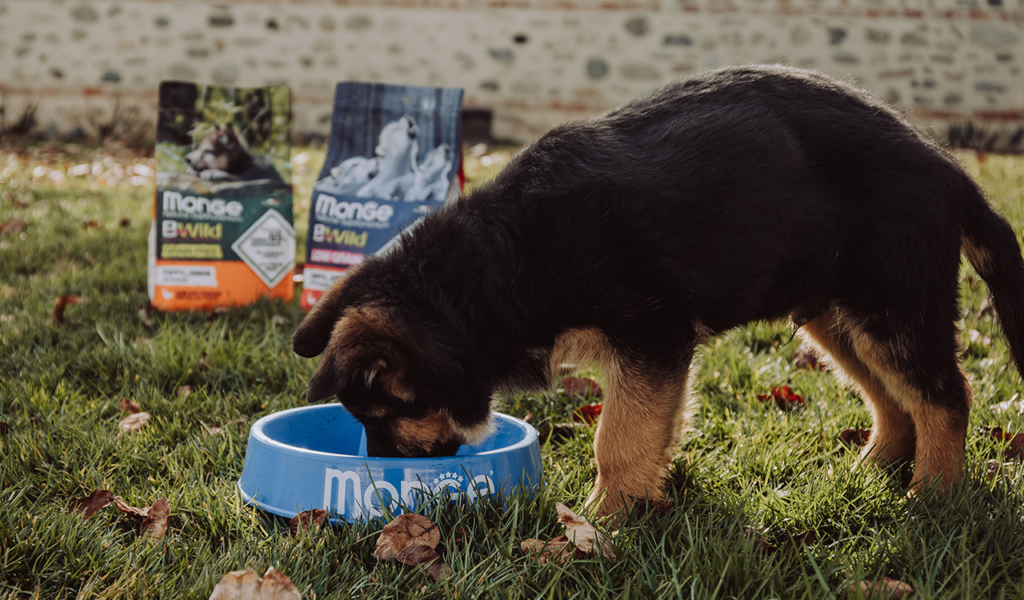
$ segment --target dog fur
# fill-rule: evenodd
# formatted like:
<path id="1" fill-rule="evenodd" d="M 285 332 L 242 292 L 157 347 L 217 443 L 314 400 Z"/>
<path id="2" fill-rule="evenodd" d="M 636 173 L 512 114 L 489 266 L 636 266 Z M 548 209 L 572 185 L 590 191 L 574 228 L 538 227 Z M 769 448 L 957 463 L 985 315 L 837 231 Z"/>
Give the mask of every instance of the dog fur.
<path id="1" fill-rule="evenodd" d="M 604 407 L 594 440 L 598 477 L 590 500 L 600 516 L 615 513 L 639 497 L 659 498 L 669 459 L 687 422 L 689 369 L 696 347 L 707 338 L 753 321 L 789 318 L 856 384 L 873 414 L 874 426 L 864 457 L 884 464 L 915 459 L 912 492 L 931 484 L 948 491 L 960 480 L 972 391 L 958 361 L 958 277 L 961 249 L 988 284 L 1015 362 L 1024 366 L 1024 261 L 1014 230 L 990 206 L 957 161 L 885 103 L 836 79 L 815 72 L 776 66 L 747 66 L 712 71 L 670 85 L 597 118 L 556 128 L 517 155 L 495 180 L 427 217 L 386 255 L 369 258 L 325 294 L 293 335 L 293 350 L 305 357 L 325 354 L 308 385 L 309 401 L 335 396 L 365 425 L 370 455 L 445 456 L 487 434 L 493 393 L 548 388 L 563 361 L 599 360 L 606 378 Z"/>

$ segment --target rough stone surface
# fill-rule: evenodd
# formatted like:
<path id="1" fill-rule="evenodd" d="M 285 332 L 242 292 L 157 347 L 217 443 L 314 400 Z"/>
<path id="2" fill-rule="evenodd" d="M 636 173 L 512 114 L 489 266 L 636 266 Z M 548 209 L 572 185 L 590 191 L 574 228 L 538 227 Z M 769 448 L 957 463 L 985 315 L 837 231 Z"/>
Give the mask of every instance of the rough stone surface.
<path id="1" fill-rule="evenodd" d="M 819 69 L 855 82 L 906 110 L 952 142 L 1023 151 L 1020 132 L 1024 122 L 1024 0 L 634 0 L 626 3 L 603 0 L 444 0 L 264 0 L 253 2 L 193 0 L 0 0 L 0 90 L 12 105 L 35 103 L 40 130 L 70 132 L 82 127 L 82 97 L 87 94 L 93 104 L 133 104 L 153 122 L 159 81 L 172 79 L 242 86 L 283 83 L 294 89 L 294 132 L 327 135 L 334 81 L 371 81 L 463 87 L 466 107 L 492 109 L 495 136 L 526 141 L 567 120 L 603 112 L 672 79 L 710 67 L 749 63 L 780 63 Z"/>

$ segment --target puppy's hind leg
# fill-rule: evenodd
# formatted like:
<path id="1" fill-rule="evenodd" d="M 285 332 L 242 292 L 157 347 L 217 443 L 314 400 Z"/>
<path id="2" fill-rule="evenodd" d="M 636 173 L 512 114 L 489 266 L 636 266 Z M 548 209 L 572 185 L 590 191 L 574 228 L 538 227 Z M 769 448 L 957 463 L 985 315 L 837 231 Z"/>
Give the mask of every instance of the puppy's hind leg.
<path id="1" fill-rule="evenodd" d="M 869 440 L 862 451 L 861 460 L 877 462 L 881 466 L 897 470 L 908 464 L 915 457 L 916 432 L 913 418 L 890 392 L 883 381 L 874 375 L 870 367 L 859 358 L 854 347 L 853 334 L 845 322 L 841 321 L 839 309 L 831 308 L 802 327 L 800 331 L 802 337 L 808 338 L 831 358 L 833 365 L 840 368 L 843 375 L 857 386 L 872 416 L 873 424 Z"/>
<path id="2" fill-rule="evenodd" d="M 923 304 L 896 310 L 891 308 L 885 312 L 858 314 L 840 309 L 835 312 L 841 337 L 855 353 L 857 362 L 867 367 L 869 376 L 858 379 L 869 395 L 875 423 L 870 442 L 864 451 L 868 457 L 905 459 L 912 439 L 915 464 L 911 488 L 913 494 L 934 483 L 941 492 L 949 491 L 959 483 L 963 467 L 965 442 L 972 394 L 957 358 L 956 330 L 952 319 L 935 303 Z M 912 430 L 913 438 L 905 433 Z"/>

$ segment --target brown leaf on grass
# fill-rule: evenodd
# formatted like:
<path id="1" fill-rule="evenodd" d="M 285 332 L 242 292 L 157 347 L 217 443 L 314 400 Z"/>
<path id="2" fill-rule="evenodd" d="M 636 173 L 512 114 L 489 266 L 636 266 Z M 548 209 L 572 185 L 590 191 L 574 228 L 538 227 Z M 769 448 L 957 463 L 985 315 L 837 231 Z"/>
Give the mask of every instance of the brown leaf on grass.
<path id="1" fill-rule="evenodd" d="M 101 227 L 99 223 L 95 220 L 88 220 L 83 222 L 83 229 L 97 229 Z"/>
<path id="2" fill-rule="evenodd" d="M 320 509 L 315 509 L 310 511 L 303 511 L 291 519 L 289 523 L 289 531 L 292 536 L 296 536 L 301 530 L 322 528 L 329 520 L 330 515 L 328 511 Z"/>
<path id="3" fill-rule="evenodd" d="M 126 217 L 122 217 L 119 221 L 119 226 L 122 228 L 126 228 L 131 226 L 131 221 L 130 219 Z"/>
<path id="4" fill-rule="evenodd" d="M 140 430 L 146 426 L 150 421 L 150 417 L 149 413 L 143 412 L 140 412 L 131 414 L 120 421 L 118 425 L 119 431 L 122 434 L 129 434 Z"/>
<path id="5" fill-rule="evenodd" d="M 145 508 L 139 508 L 129 505 L 122 497 L 114 495 L 113 500 L 116 508 L 122 512 L 131 515 L 144 518 L 148 517 L 149 507 Z"/>
<path id="6" fill-rule="evenodd" d="M 61 296 L 57 299 L 53 315 L 54 322 L 59 323 L 63 323 L 65 310 L 68 305 L 78 305 L 82 304 L 86 301 L 79 296 L 67 294 Z"/>
<path id="7" fill-rule="evenodd" d="M 884 577 L 882 581 L 866 579 L 852 584 L 848 587 L 848 593 L 859 593 L 859 597 L 864 598 L 875 598 L 891 600 L 897 600 L 915 595 L 915 590 L 909 585 L 903 582 Z"/>
<path id="8" fill-rule="evenodd" d="M 780 409 L 784 411 L 792 410 L 803 403 L 804 399 L 793 391 L 789 386 L 784 385 L 782 386 L 774 386 L 769 394 L 759 394 L 757 397 L 760 401 L 773 400 Z"/>
<path id="9" fill-rule="evenodd" d="M 521 550 L 528 555 L 535 555 L 536 560 L 542 565 L 546 565 L 549 562 L 564 562 L 575 557 L 577 551 L 575 547 L 571 544 L 566 536 L 562 535 L 546 542 L 536 539 L 526 539 L 521 542 Z"/>
<path id="10" fill-rule="evenodd" d="M 28 222 L 23 218 L 17 218 L 12 220 L 7 221 L 0 225 L 0 237 L 10 235 L 17 235 L 24 231 Z"/>
<path id="11" fill-rule="evenodd" d="M 137 414 L 142 412 L 140 406 L 135 402 L 126 398 L 121 398 L 119 402 L 120 409 L 124 412 L 128 412 L 130 414 Z"/>
<path id="12" fill-rule="evenodd" d="M 379 560 L 394 560 L 410 543 L 417 542 L 435 549 L 440 541 L 440 532 L 436 525 L 425 516 L 413 513 L 402 513 L 384 527 L 377 541 L 376 548 L 373 555 Z"/>
<path id="13" fill-rule="evenodd" d="M 798 369 L 804 369 L 818 371 L 824 371 L 825 367 L 820 358 L 813 349 L 807 346 L 801 345 L 794 354 L 793 359 L 794 366 Z"/>
<path id="14" fill-rule="evenodd" d="M 867 444 L 869 440 L 871 432 L 871 429 L 847 429 L 839 434 L 838 438 L 840 442 L 847 446 L 854 446 L 861 447 Z"/>
<path id="15" fill-rule="evenodd" d="M 594 404 L 586 405 L 578 408 L 574 411 L 573 416 L 574 421 L 581 422 L 592 426 L 598 421 L 603 409 L 603 403 L 596 403 Z"/>
<path id="16" fill-rule="evenodd" d="M 396 560 L 411 566 L 423 566 L 431 578 L 437 580 L 450 575 L 451 571 L 435 550 L 440 542 L 440 530 L 428 517 L 412 513 L 403 513 L 386 525 L 377 541 L 374 557 L 380 560 Z"/>
<path id="17" fill-rule="evenodd" d="M 67 513 L 83 513 L 83 520 L 91 517 L 99 510 L 111 502 L 115 495 L 109 490 L 102 490 L 96 489 L 90 495 L 83 498 L 72 500 Z"/>
<path id="18" fill-rule="evenodd" d="M 159 540 L 164 536 L 167 530 L 167 522 L 169 515 L 169 500 L 165 497 L 160 497 L 152 506 L 148 508 L 146 517 L 142 523 L 140 530 L 140 534 L 145 538 L 152 540 Z"/>
<path id="19" fill-rule="evenodd" d="M 286 575 L 270 566 L 262 579 L 251 569 L 230 572 L 222 577 L 213 590 L 209 600 L 301 600 L 301 594 Z"/>
<path id="20" fill-rule="evenodd" d="M 584 518 L 578 515 L 560 503 L 556 503 L 556 508 L 560 522 L 566 527 L 566 536 L 575 547 L 585 553 L 593 553 L 598 549 L 608 559 L 614 561 L 616 557 L 613 545 L 609 537 L 600 532 Z"/>
<path id="21" fill-rule="evenodd" d="M 0 435 L 7 435 L 11 433 L 12 429 L 10 425 L 6 422 L 0 422 Z"/>
<path id="22" fill-rule="evenodd" d="M 431 578 L 435 580 L 439 580 L 450 575 L 451 571 L 450 567 L 443 561 L 434 548 L 419 542 L 413 542 L 408 545 L 397 555 L 396 559 L 404 564 L 411 566 L 422 566 Z"/>
<path id="23" fill-rule="evenodd" d="M 594 380 L 589 378 L 573 377 L 564 377 L 562 380 L 562 386 L 568 396 L 577 396 L 599 398 L 603 397 L 603 391 L 599 383 Z"/>

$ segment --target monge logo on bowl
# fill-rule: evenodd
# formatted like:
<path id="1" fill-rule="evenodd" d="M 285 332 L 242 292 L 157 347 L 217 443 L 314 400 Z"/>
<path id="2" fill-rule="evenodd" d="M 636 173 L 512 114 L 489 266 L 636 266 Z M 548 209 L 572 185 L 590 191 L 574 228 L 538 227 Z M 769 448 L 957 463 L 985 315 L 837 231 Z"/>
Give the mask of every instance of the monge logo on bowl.
<path id="1" fill-rule="evenodd" d="M 363 482 L 363 478 L 371 479 L 364 473 L 325 468 L 325 476 L 323 505 L 324 509 L 355 518 L 366 516 L 371 518 L 382 516 L 382 507 L 389 504 L 392 512 L 401 512 L 401 507 L 412 511 L 422 498 L 446 494 L 454 500 L 463 499 L 471 504 L 481 496 L 487 496 L 498 491 L 489 475 L 478 475 L 469 479 L 456 472 L 441 472 L 431 480 L 405 479 L 400 482 L 400 490 L 393 484 L 382 479 Z M 415 477 L 412 473 L 407 472 L 407 477 Z"/>

